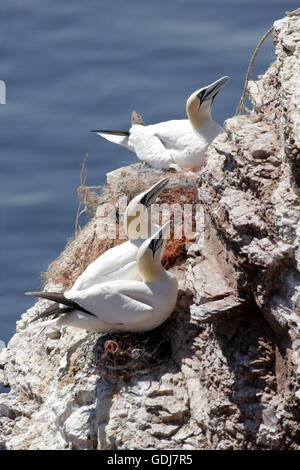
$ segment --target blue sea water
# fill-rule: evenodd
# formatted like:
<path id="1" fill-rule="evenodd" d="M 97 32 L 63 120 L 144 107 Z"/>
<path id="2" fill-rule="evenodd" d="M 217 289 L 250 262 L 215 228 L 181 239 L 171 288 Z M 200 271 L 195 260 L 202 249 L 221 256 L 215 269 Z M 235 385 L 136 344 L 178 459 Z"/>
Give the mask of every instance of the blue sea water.
<path id="1" fill-rule="evenodd" d="M 141 0 L 52 0 L 47 2 L 39 0 L 0 0 L 0 79 L 6 82 L 6 104 L 0 105 L 0 137 L 1 173 L 0 196 L 1 276 L 0 339 L 6 343 L 14 332 L 16 319 L 34 303 L 35 299 L 23 295 L 26 290 L 38 290 L 41 286 L 40 274 L 62 251 L 67 240 L 73 236 L 77 204 L 76 189 L 79 183 L 80 167 L 85 154 L 89 154 L 87 166 L 88 173 L 87 184 L 95 186 L 104 182 L 106 172 L 136 161 L 135 154 L 103 140 L 88 131 L 95 128 L 128 128 L 132 109 L 141 113 L 146 123 L 185 117 L 185 102 L 190 93 L 224 75 L 229 75 L 231 80 L 214 101 L 214 119 L 221 123 L 233 114 L 240 98 L 250 58 L 259 40 L 276 19 L 283 17 L 286 10 L 293 10 L 300 6 L 297 1 L 217 0 L 169 0 L 148 2 Z M 264 72 L 275 57 L 273 44 L 270 38 L 263 46 L 257 58 L 252 77 Z"/>

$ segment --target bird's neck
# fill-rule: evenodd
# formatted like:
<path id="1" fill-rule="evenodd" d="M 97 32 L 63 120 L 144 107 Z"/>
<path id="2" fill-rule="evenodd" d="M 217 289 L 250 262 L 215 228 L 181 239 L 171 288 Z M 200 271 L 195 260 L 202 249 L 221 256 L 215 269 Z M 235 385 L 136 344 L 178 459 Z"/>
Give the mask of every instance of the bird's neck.
<path id="1" fill-rule="evenodd" d="M 129 240 L 134 241 L 142 239 L 147 239 L 151 234 L 151 220 L 149 216 L 148 209 L 142 212 L 138 210 L 134 215 L 130 215 L 126 211 L 124 222 L 126 233 Z"/>
<path id="2" fill-rule="evenodd" d="M 165 276 L 166 271 L 165 270 L 160 262 L 158 263 L 152 263 L 146 262 L 142 259 L 141 258 L 138 262 L 138 268 L 141 276 L 144 282 L 147 283 L 160 282 Z"/>
<path id="3" fill-rule="evenodd" d="M 198 103 L 193 100 L 188 100 L 186 108 L 186 112 L 188 116 L 190 122 L 195 132 L 197 132 L 201 129 L 209 128 L 213 122 L 211 115 L 211 102 L 206 102 L 202 103 L 200 110 Z"/>
<path id="4" fill-rule="evenodd" d="M 200 112 L 194 109 L 187 109 L 187 114 L 190 122 L 195 132 L 197 132 L 210 126 L 213 122 L 210 109 L 207 109 Z"/>

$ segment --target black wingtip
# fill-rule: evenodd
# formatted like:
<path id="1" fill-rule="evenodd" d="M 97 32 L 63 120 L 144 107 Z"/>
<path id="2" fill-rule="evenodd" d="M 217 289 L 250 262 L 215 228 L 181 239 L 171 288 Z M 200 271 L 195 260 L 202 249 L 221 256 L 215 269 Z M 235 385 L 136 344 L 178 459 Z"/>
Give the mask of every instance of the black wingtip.
<path id="1" fill-rule="evenodd" d="M 96 315 L 91 312 L 90 312 L 82 307 L 76 302 L 66 298 L 63 293 L 59 293 L 49 292 L 41 291 L 43 292 L 27 292 L 24 294 L 28 295 L 32 295 L 41 298 L 53 301 L 59 304 L 62 304 L 68 307 L 71 307 L 71 310 L 79 310 L 84 312 L 92 316 L 96 317 Z"/>
<path id="2" fill-rule="evenodd" d="M 37 316 L 30 321 L 29 323 L 32 323 L 40 319 L 45 318 L 46 318 L 53 315 L 54 317 L 55 318 L 66 313 L 69 313 L 73 311 L 73 310 L 71 307 L 59 308 L 58 304 L 53 304 L 55 305 L 52 305 L 47 309 Z"/>
<path id="3" fill-rule="evenodd" d="M 90 132 L 94 132 L 98 133 L 107 134 L 115 135 L 128 137 L 129 135 L 129 131 L 119 130 L 105 130 L 100 129 L 96 130 L 90 130 Z"/>

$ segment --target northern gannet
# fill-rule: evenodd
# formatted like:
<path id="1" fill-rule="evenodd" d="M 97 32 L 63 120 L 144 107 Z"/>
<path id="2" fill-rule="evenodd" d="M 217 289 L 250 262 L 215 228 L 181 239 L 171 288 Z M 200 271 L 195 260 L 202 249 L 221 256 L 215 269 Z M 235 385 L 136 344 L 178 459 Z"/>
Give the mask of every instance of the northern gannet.
<path id="1" fill-rule="evenodd" d="M 32 321 L 54 314 L 56 318 L 42 323 L 43 327 L 51 326 L 56 327 L 71 326 L 97 332 L 140 332 L 152 330 L 162 324 L 173 311 L 177 300 L 178 284 L 176 277 L 164 269 L 161 263 L 161 250 L 164 244 L 164 235 L 169 226 L 169 221 L 154 235 L 146 240 L 138 250 L 137 263 L 142 281 L 125 280 L 113 281 L 94 285 L 84 290 L 61 293 L 35 292 L 30 292 L 26 294 L 48 299 L 64 305 L 64 307 L 52 311 L 48 309 Z"/>
<path id="2" fill-rule="evenodd" d="M 223 132 L 223 128 L 213 121 L 211 114 L 211 108 L 213 101 L 217 94 L 229 80 L 229 77 L 225 76 L 213 83 L 192 93 L 186 103 L 186 110 L 188 119 L 176 120 L 172 120 L 151 125 L 144 125 L 143 121 L 140 115 L 134 111 L 132 114 L 132 125 L 129 131 L 111 130 L 91 130 L 101 136 L 110 141 L 121 145 L 136 153 L 137 157 L 151 166 L 157 168 L 167 168 L 171 167 L 180 168 L 199 168 L 205 163 L 205 153 L 208 146 L 219 133 Z"/>
<path id="3" fill-rule="evenodd" d="M 166 186 L 168 182 L 168 178 L 163 178 L 152 186 L 151 188 L 137 195 L 127 206 L 124 216 L 124 222 L 125 230 L 129 240 L 108 250 L 101 255 L 94 261 L 88 265 L 84 272 L 79 276 L 72 287 L 72 291 L 82 290 L 87 288 L 96 283 L 106 282 L 112 280 L 130 279 L 135 280 L 141 280 L 136 261 L 138 250 L 144 241 L 152 234 L 151 229 L 156 231 L 159 227 L 155 226 L 151 227 L 151 223 L 149 215 L 149 209 L 151 205 Z"/>

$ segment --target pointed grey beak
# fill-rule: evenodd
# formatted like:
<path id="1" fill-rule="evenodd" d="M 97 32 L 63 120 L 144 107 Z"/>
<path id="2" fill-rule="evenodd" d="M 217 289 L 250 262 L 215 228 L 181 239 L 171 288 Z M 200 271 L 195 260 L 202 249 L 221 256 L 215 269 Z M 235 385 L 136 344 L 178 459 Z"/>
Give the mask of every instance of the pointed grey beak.
<path id="1" fill-rule="evenodd" d="M 200 91 L 202 92 L 199 92 L 198 97 L 199 98 L 201 102 L 213 99 L 229 80 L 230 79 L 228 76 L 224 76 L 219 79 L 205 88 Z"/>
<path id="2" fill-rule="evenodd" d="M 157 231 L 151 238 L 148 246 L 152 251 L 154 256 L 155 254 L 159 249 L 162 245 L 164 241 L 166 232 L 169 229 L 170 225 L 170 221 L 168 221 L 168 222 L 164 224 L 162 228 Z"/>
<path id="3" fill-rule="evenodd" d="M 146 205 L 144 206 L 149 207 L 155 200 L 168 183 L 169 179 L 170 178 L 164 178 L 158 182 L 149 189 L 150 190 L 145 191 L 144 195 L 141 200 L 140 203 Z"/>

